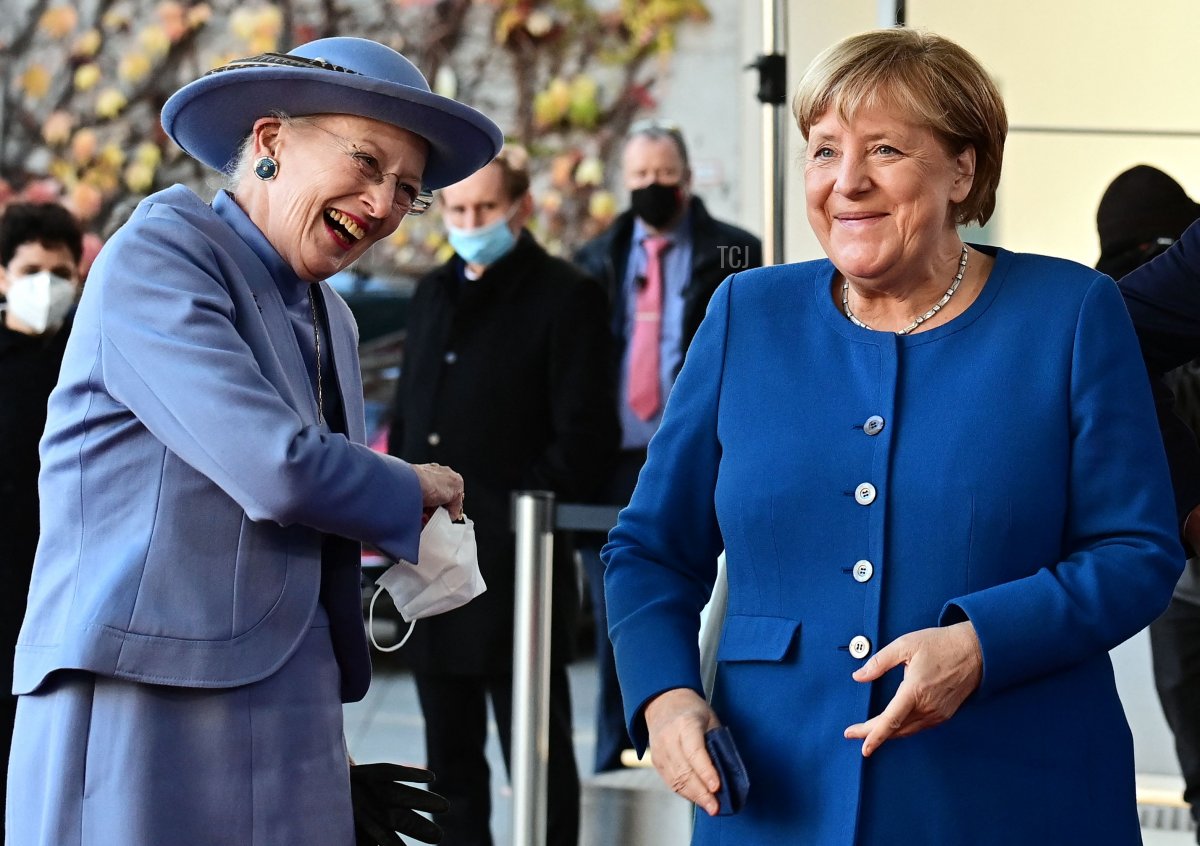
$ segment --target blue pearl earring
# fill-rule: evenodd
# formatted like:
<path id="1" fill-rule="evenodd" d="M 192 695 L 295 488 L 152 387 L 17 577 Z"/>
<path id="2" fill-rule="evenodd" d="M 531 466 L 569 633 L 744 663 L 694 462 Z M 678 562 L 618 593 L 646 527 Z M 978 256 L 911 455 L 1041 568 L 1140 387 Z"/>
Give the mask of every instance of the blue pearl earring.
<path id="1" fill-rule="evenodd" d="M 278 161 L 269 156 L 262 156 L 254 163 L 254 173 L 257 178 L 263 181 L 269 181 L 274 179 L 277 175 L 279 168 Z"/>

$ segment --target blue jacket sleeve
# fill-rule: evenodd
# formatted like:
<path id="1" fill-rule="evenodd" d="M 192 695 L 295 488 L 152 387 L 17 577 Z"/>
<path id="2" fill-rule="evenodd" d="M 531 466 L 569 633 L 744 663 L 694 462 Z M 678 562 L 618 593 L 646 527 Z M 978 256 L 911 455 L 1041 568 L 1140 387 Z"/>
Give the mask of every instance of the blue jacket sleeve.
<path id="1" fill-rule="evenodd" d="M 302 525 L 375 545 L 391 555 L 415 561 L 419 542 L 421 495 L 416 475 L 408 464 L 305 422 L 262 372 L 252 350 L 235 325 L 233 300 L 207 242 L 171 215 L 152 211 L 121 233 L 127 240 L 111 246 L 122 251 L 105 264 L 103 277 L 95 281 L 101 298 L 101 377 L 105 389 L 169 449 L 224 490 L 252 519 Z"/>
<path id="2" fill-rule="evenodd" d="M 981 695 L 1044 676 L 1102 654 L 1146 626 L 1165 608 L 1185 561 L 1172 524 L 1169 479 L 1161 441 L 1157 434 L 1147 382 L 1128 317 L 1113 283 L 1100 276 L 1084 297 L 1077 320 L 1069 387 L 1071 439 L 1068 512 L 1063 540 L 1064 558 L 1028 576 L 958 598 L 942 609 L 943 624 L 970 618 L 977 632 L 985 659 Z"/>
<path id="3" fill-rule="evenodd" d="M 700 612 L 711 596 L 723 543 L 717 523 L 714 498 L 721 448 L 718 436 L 718 417 L 730 303 L 731 276 L 715 292 L 668 401 L 661 425 L 650 444 L 647 459 L 629 506 L 623 509 L 602 553 L 606 565 L 605 584 L 609 624 L 631 738 L 640 753 L 648 744 L 643 713 L 646 703 L 661 692 L 687 687 L 703 695 L 698 641 Z"/>

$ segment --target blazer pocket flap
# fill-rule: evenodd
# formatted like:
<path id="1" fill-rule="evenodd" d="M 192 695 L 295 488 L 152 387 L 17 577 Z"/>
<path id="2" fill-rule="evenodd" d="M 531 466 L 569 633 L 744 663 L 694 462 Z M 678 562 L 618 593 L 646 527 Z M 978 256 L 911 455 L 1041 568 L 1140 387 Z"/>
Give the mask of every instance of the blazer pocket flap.
<path id="1" fill-rule="evenodd" d="M 726 619 L 717 655 L 717 661 L 783 661 L 801 625 L 799 621 L 780 617 L 745 615 L 730 615 Z"/>

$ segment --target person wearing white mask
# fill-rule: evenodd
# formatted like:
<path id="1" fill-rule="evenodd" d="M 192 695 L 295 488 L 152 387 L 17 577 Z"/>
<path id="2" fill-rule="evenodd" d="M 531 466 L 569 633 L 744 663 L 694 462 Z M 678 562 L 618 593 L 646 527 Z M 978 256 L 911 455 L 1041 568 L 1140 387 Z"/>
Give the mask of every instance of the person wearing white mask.
<path id="1" fill-rule="evenodd" d="M 525 227 L 534 210 L 525 152 L 507 146 L 490 165 L 440 192 L 439 201 L 454 256 L 420 280 L 409 308 L 404 358 L 389 435 L 389 452 L 408 461 L 437 462 L 456 467 L 472 494 L 465 510 L 474 523 L 479 565 L 487 591 L 464 606 L 419 622 L 402 651 L 413 670 L 424 717 L 428 767 L 438 775 L 438 789 L 449 801 L 449 814 L 434 816 L 445 832 L 443 846 L 490 846 L 490 775 L 485 753 L 490 698 L 506 762 L 509 754 L 513 663 L 514 543 L 510 520 L 510 493 L 524 489 L 551 490 L 562 501 L 577 501 L 597 492 L 619 444 L 606 299 L 600 286 L 569 263 L 548 254 Z M 571 551 L 563 539 L 556 539 L 553 576 L 547 846 L 574 846 L 578 838 L 579 784 L 572 744 L 571 712 L 566 670 L 579 598 Z"/>
<path id="2" fill-rule="evenodd" d="M 4 446 L 4 459 L 0 464 L 0 569 L 3 573 L 0 594 L 0 661 L 5 669 L 0 697 L 0 759 L 6 767 L 17 699 L 12 694 L 13 653 L 24 609 L 39 528 L 37 479 L 39 466 L 38 445 L 46 420 L 46 401 L 57 380 L 70 325 L 70 316 L 79 291 L 83 236 L 78 222 L 65 207 L 53 203 L 8 205 L 0 219 L 0 293 L 4 298 L 0 320 L 0 441 Z M 0 796 L 0 818 L 3 814 L 3 800 Z"/>

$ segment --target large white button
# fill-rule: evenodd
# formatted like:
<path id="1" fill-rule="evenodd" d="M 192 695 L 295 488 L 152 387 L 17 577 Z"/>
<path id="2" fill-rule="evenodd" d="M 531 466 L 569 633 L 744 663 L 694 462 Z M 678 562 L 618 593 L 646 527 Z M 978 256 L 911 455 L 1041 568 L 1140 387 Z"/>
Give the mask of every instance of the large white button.
<path id="1" fill-rule="evenodd" d="M 444 362 L 447 364 L 453 364 L 457 362 L 457 357 L 456 352 L 452 351 L 447 351 L 444 356 Z"/>
<path id="2" fill-rule="evenodd" d="M 885 423 L 883 418 L 877 415 L 873 415 L 864 422 L 864 431 L 867 435 L 872 436 L 876 435 L 883 430 Z"/>
<path id="3" fill-rule="evenodd" d="M 856 562 L 852 570 L 852 574 L 855 581 L 860 583 L 864 583 L 870 580 L 873 575 L 873 564 L 868 560 L 863 559 Z"/>
<path id="4" fill-rule="evenodd" d="M 871 653 L 871 642 L 867 637 L 860 635 L 854 637 L 849 644 L 849 650 L 852 656 L 858 659 L 866 658 Z"/>
<path id="5" fill-rule="evenodd" d="M 857 502 L 861 505 L 869 505 L 874 502 L 876 495 L 876 488 L 870 483 L 861 483 L 855 490 L 854 495 Z"/>
<path id="6" fill-rule="evenodd" d="M 427 436 L 427 440 L 428 444 L 432 446 L 436 446 L 440 444 L 440 435 L 434 431 Z"/>

